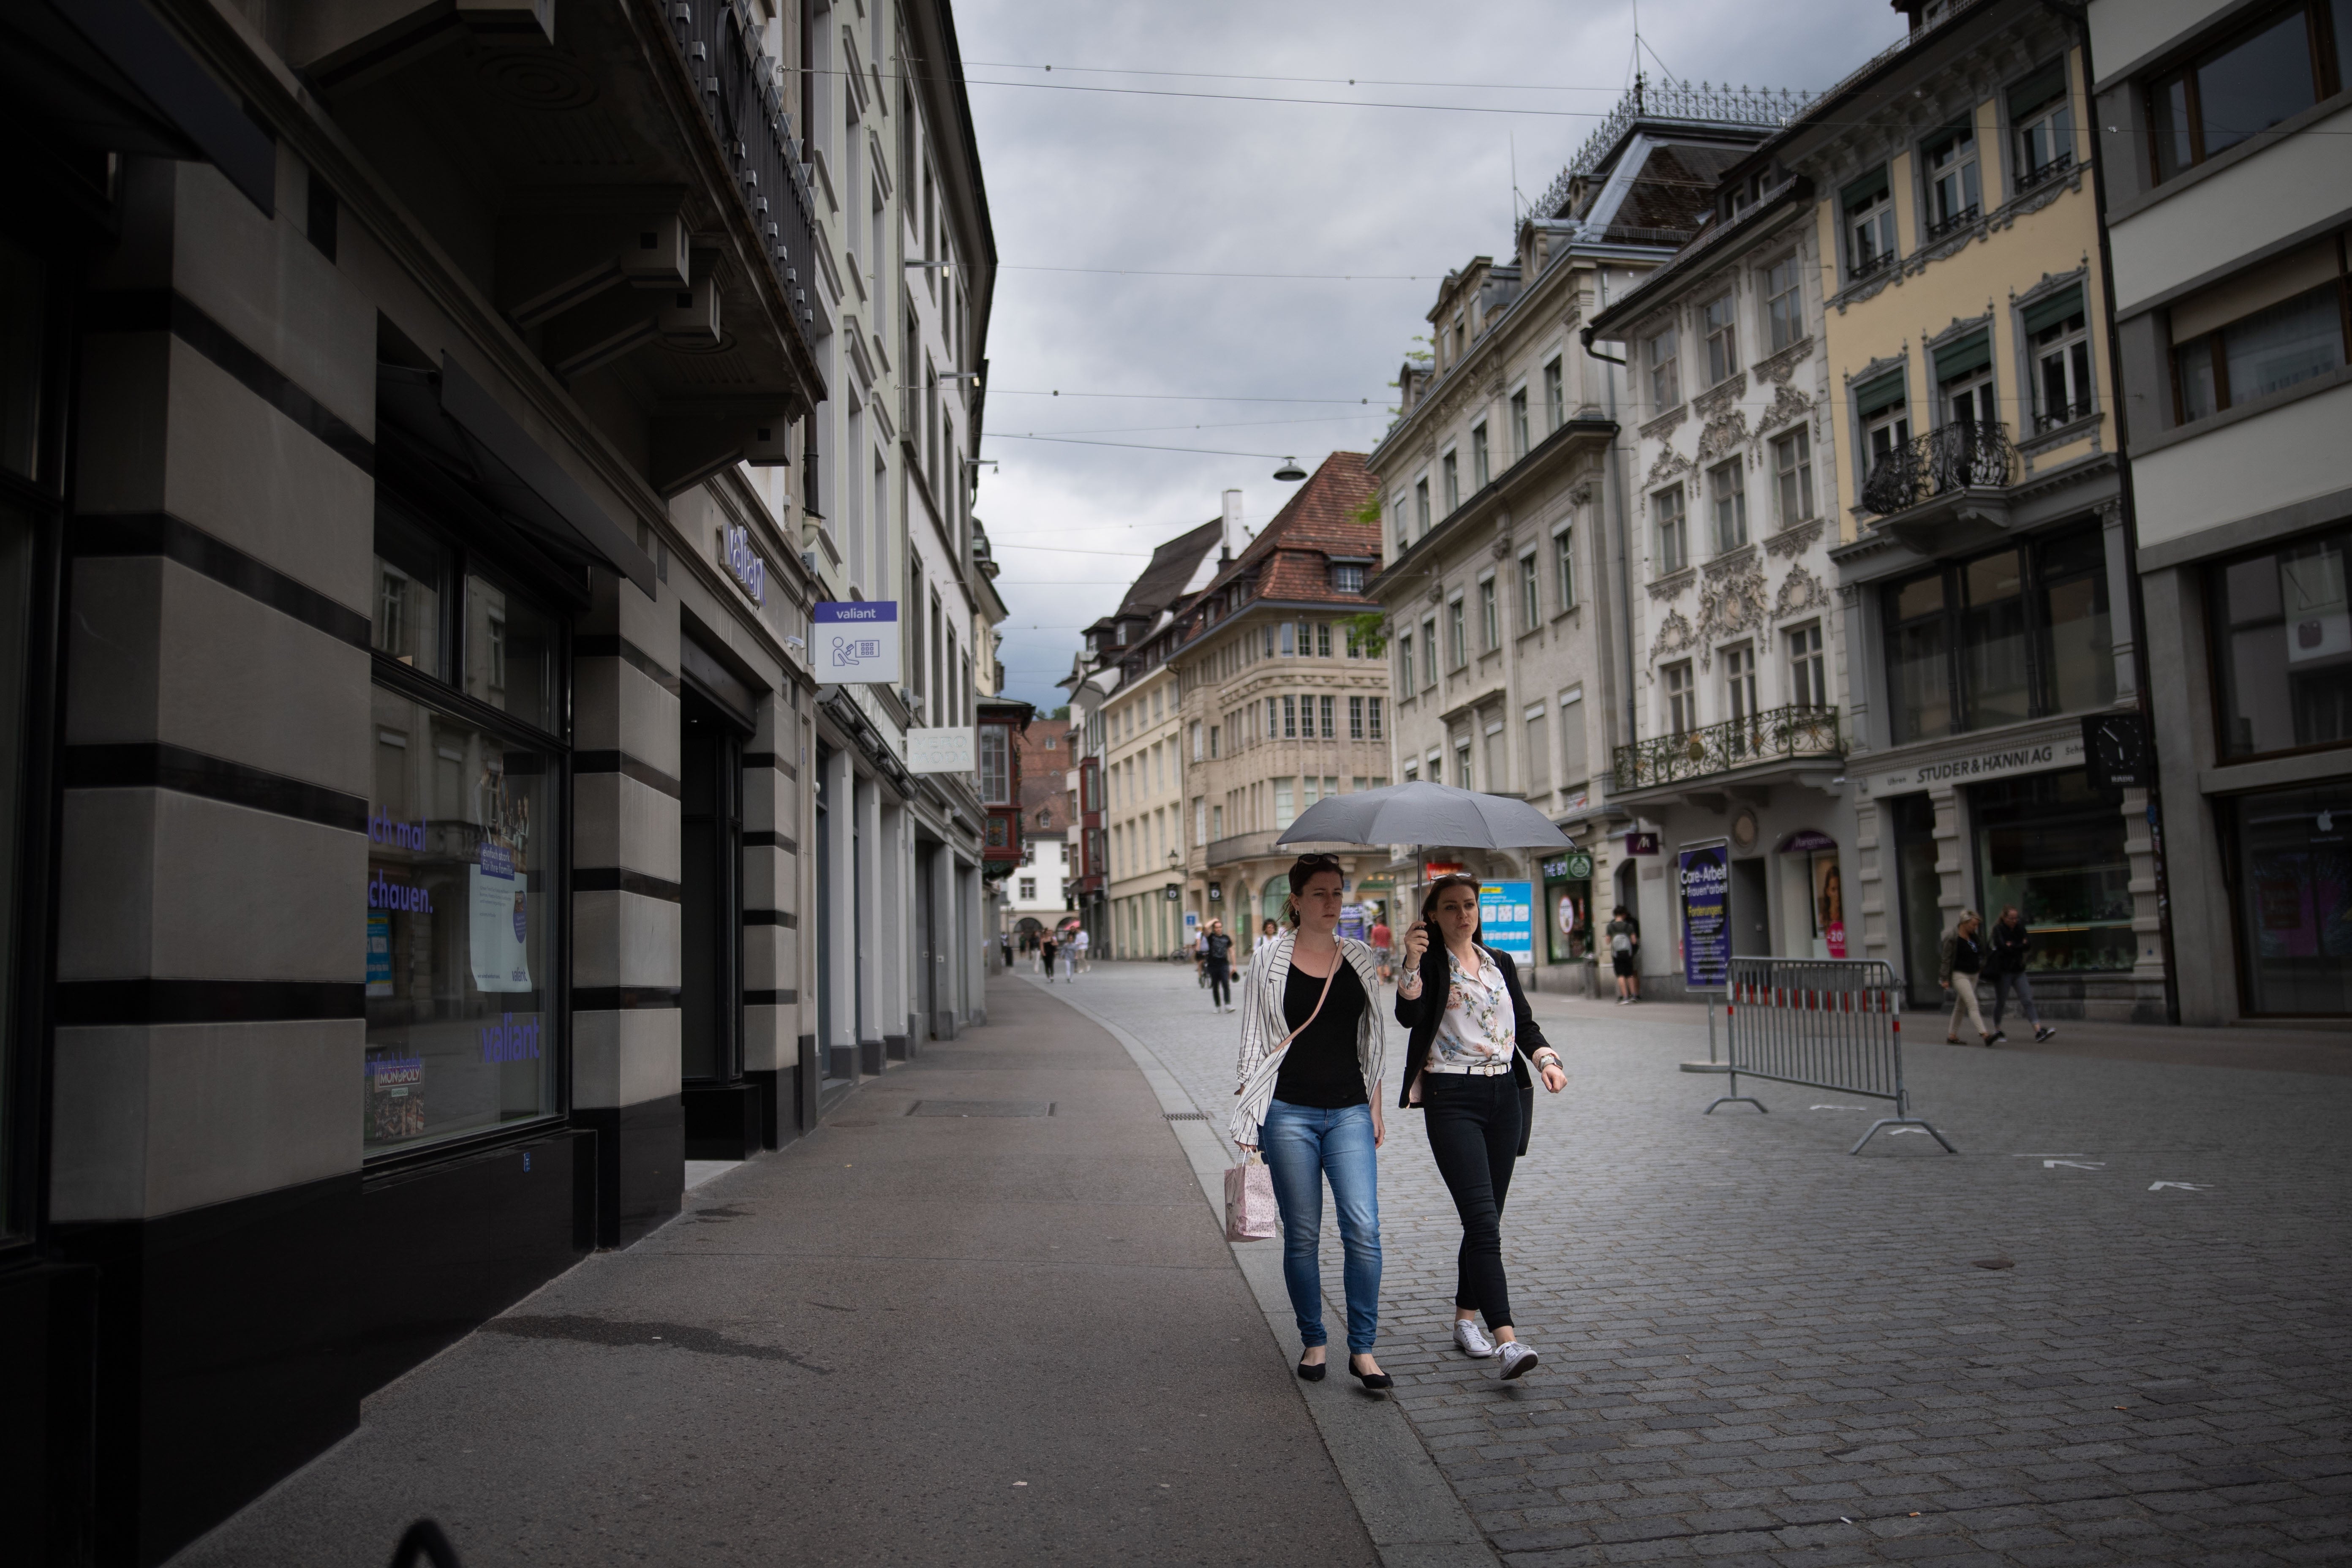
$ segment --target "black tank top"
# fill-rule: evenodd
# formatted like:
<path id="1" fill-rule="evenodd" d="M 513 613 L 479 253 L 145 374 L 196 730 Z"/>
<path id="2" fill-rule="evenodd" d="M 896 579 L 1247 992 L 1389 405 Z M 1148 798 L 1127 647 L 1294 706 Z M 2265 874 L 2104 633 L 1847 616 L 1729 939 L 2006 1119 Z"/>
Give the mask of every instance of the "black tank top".
<path id="1" fill-rule="evenodd" d="M 1295 966 L 1289 970 L 1285 988 L 1284 1011 L 1287 1029 L 1297 1029 L 1313 1014 L 1315 1021 L 1291 1042 L 1277 1076 L 1273 1097 L 1291 1104 L 1328 1110 L 1369 1102 L 1357 1050 L 1360 1021 L 1368 1001 L 1360 982 L 1342 952 L 1319 1014 L 1315 1013 L 1318 999 L 1324 992 L 1324 977 L 1310 975 Z"/>

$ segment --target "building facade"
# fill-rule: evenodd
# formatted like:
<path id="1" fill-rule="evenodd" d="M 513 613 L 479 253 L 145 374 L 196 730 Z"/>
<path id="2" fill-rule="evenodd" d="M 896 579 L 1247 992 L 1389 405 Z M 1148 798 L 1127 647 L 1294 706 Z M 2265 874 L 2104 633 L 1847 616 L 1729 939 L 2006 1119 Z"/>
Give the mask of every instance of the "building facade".
<path id="1" fill-rule="evenodd" d="M 1065 888 L 1070 878 L 1073 816 L 1069 779 L 1073 768 L 1072 745 L 1076 727 L 1070 720 L 1040 720 L 1029 724 L 1017 740 L 1022 774 L 1020 796 L 1024 832 L 1023 855 L 1007 882 L 998 930 L 1014 937 L 1016 948 L 1034 942 L 1039 935 L 1076 918 Z"/>
<path id="2" fill-rule="evenodd" d="M 1659 921 L 1666 918 L 1663 860 L 1640 854 L 1659 818 L 1617 798 L 1609 770 L 1612 748 L 1645 733 L 1634 712 L 1640 656 L 1628 594 L 1639 569 L 1628 552 L 1636 480 L 1628 390 L 1620 367 L 1587 349 L 1583 329 L 1691 237 L 1714 183 L 1803 101 L 1789 94 L 1715 92 L 1643 83 L 1626 98 L 1522 223 L 1509 266 L 1481 257 L 1447 279 L 1428 318 L 1433 331 L 1429 363 L 1403 366 L 1402 416 L 1369 458 L 1382 498 L 1387 561 L 1370 588 L 1384 613 L 1395 698 L 1394 775 L 1524 796 L 1560 826 L 1576 847 L 1570 855 L 1469 854 L 1444 858 L 1485 877 L 1528 880 L 1538 908 L 1535 957 L 1568 986 L 1589 984 L 1593 906 L 1622 901 Z M 1391 869 L 1402 889 L 1427 880 L 1432 866 L 1411 851 Z M 1648 943 L 1648 964 L 1671 967 L 1671 946 Z"/>
<path id="3" fill-rule="evenodd" d="M 1117 671 L 1118 679 L 1101 701 L 1104 839 L 1107 857 L 1105 892 L 1109 939 L 1104 955 L 1118 958 L 1165 958 L 1183 942 L 1183 921 L 1177 895 L 1181 887 L 1184 778 L 1179 683 L 1166 658 L 1179 611 L 1214 567 L 1223 525 L 1213 520 L 1160 546 L 1114 613 L 1087 629 L 1091 655 Z"/>
<path id="4" fill-rule="evenodd" d="M 5 574 L 9 982 L 0 1121 L 0 1442 L 11 1548 L 32 1562 L 156 1563 L 354 1426 L 362 1397 L 598 1247 L 626 1246 L 678 1210 L 688 1157 L 733 1157 L 795 1137 L 872 1058 L 833 1048 L 953 1026 L 977 1008 L 976 978 L 922 1019 L 923 897 L 978 916 L 986 823 L 970 752 L 911 770 L 905 728 L 969 726 L 996 676 L 970 522 L 967 464 L 990 273 L 986 211 L 944 7 L 870 5 L 858 14 L 746 4 L 542 8 L 160 5 L 12 9 L 0 28 L 27 191 L 0 223 Z M 817 604 L 858 597 L 906 606 L 908 690 L 837 683 L 811 658 Z M 888 249 L 850 325 L 845 186 Z M 831 498 L 854 387 L 865 424 L 858 535 Z M 840 69 L 849 50 L 940 63 L 878 101 Z M 884 976 L 825 934 L 895 900 Z M 948 952 L 976 957 L 983 927 L 967 917 Z"/>
<path id="5" fill-rule="evenodd" d="M 1180 750 L 1186 770 L 1179 819 L 1183 915 L 1196 927 L 1218 918 L 1244 955 L 1261 940 L 1265 920 L 1282 921 L 1297 847 L 1275 844 L 1298 816 L 1321 798 L 1387 785 L 1391 700 L 1386 668 L 1372 640 L 1364 585 L 1379 570 L 1381 546 L 1369 476 L 1358 453 L 1331 454 L 1254 538 L 1244 535 L 1240 491 L 1225 492 L 1225 558 L 1205 587 L 1181 611 L 1165 646 L 1149 649 L 1181 688 Z M 1379 903 L 1390 896 L 1382 852 L 1336 844 L 1315 846 L 1339 853 L 1352 903 Z"/>
<path id="6" fill-rule="evenodd" d="M 2345 560 L 2352 543 L 2352 377 L 2345 242 L 2352 218 L 2352 180 L 2340 149 L 2352 124 L 2352 19 L 2341 5 L 2198 4 L 2160 7 L 2094 0 L 2089 25 L 2132 500 L 2134 563 L 2140 576 L 2179 1014 L 2185 1024 L 2352 1014 L 2352 868 L 2343 827 L 2352 815 L 2352 620 L 2347 619 Z M 2235 100 L 2217 84 L 2245 83 Z"/>
<path id="7" fill-rule="evenodd" d="M 1651 897 L 1643 900 L 1638 872 L 1606 890 L 1605 903 L 1641 910 L 1645 934 L 1677 935 L 1672 869 L 1685 850 L 1717 848 L 1727 862 L 1728 952 L 1822 958 L 1849 956 L 1843 888 L 1853 874 L 1854 836 L 1843 773 L 1844 661 L 1829 550 L 1838 542 L 1831 379 L 1822 331 L 1821 246 L 1811 183 L 1800 174 L 1761 189 L 1732 186 L 1696 239 L 1592 320 L 1591 336 L 1618 344 L 1633 368 L 1626 421 L 1633 426 L 1630 560 L 1637 586 L 1623 606 L 1636 658 L 1629 738 L 1612 750 L 1609 798 L 1660 830 Z M 1689 977 L 1671 942 L 1646 942 L 1651 991 L 1669 995 Z"/>
<path id="8" fill-rule="evenodd" d="M 1829 403 L 1838 538 L 1831 551 L 1845 623 L 1847 711 L 1840 726 L 1854 820 L 1849 954 L 1892 963 L 1919 1005 L 1937 1004 L 1939 941 L 1965 907 L 1993 914 L 2014 903 L 2035 932 L 2035 992 L 2049 1016 L 2161 1021 L 2166 973 L 2147 789 L 2106 786 L 2085 765 L 2084 721 L 2137 714 L 2140 690 L 2099 241 L 2081 46 L 2057 14 L 2030 4 L 1985 1 L 1917 11 L 1906 38 L 1837 86 L 1727 178 L 1727 198 L 1758 198 L 1798 177 L 1811 183 Z"/>

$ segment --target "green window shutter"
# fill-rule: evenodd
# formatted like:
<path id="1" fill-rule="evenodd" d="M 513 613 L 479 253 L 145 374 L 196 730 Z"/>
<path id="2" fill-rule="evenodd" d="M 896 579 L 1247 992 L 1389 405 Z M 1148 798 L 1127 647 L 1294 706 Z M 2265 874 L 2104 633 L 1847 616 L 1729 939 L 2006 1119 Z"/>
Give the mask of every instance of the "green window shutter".
<path id="1" fill-rule="evenodd" d="M 2082 286 L 2078 284 L 2029 306 L 2022 314 L 2023 326 L 2029 337 L 2083 311 Z"/>
<path id="2" fill-rule="evenodd" d="M 2020 118 L 2064 92 L 2067 87 L 2065 60 L 2063 56 L 2050 61 L 2011 87 L 2008 94 L 2008 107 L 2012 119 Z"/>
<path id="3" fill-rule="evenodd" d="M 1940 384 L 1987 367 L 1990 361 L 1990 342 L 1989 331 L 1979 331 L 1935 351 L 1934 364 L 1936 378 Z"/>
<path id="4" fill-rule="evenodd" d="M 1866 420 L 1886 409 L 1904 404 L 1907 396 L 1905 373 L 1897 368 L 1859 386 L 1855 392 L 1857 415 Z"/>
<path id="5" fill-rule="evenodd" d="M 1851 212 L 1865 206 L 1890 190 L 1887 168 L 1883 165 L 1843 187 L 1840 196 L 1842 210 Z"/>

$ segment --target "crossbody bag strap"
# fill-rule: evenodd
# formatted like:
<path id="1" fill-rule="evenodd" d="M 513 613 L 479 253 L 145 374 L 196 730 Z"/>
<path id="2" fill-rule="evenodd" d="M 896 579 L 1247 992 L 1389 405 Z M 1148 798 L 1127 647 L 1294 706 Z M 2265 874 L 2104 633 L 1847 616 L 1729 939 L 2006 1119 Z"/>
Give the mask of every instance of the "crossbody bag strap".
<path id="1" fill-rule="evenodd" d="M 1326 976 L 1324 986 L 1318 995 L 1318 1001 L 1308 1018 L 1284 1038 L 1274 1050 L 1282 1051 L 1312 1024 L 1319 1013 L 1338 972 L 1339 963 L 1345 963 L 1345 953 L 1340 952 L 1331 972 Z"/>

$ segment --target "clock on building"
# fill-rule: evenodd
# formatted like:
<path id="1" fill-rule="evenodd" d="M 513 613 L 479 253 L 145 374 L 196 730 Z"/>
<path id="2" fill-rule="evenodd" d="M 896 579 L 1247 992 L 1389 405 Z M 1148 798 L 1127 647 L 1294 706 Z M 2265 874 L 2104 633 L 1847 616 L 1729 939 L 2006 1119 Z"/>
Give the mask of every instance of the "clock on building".
<path id="1" fill-rule="evenodd" d="M 2084 746 L 2088 783 L 2095 791 L 2106 792 L 2129 787 L 2144 787 L 2152 783 L 2152 770 L 2145 716 L 2136 710 L 2086 716 L 2083 721 Z"/>

